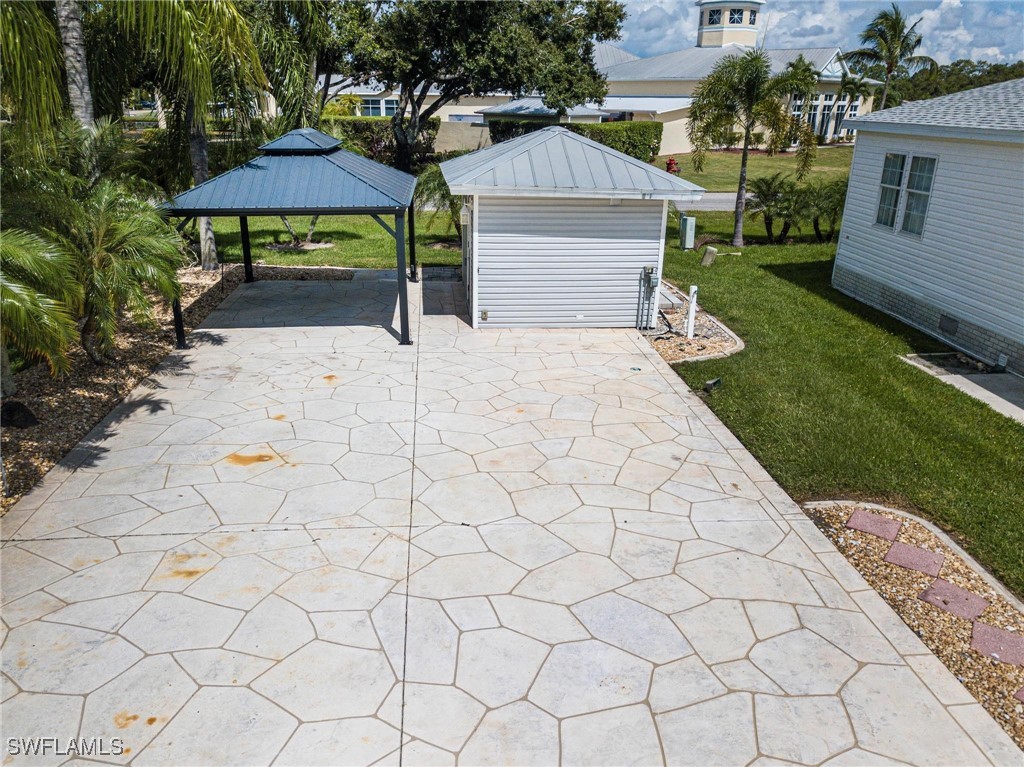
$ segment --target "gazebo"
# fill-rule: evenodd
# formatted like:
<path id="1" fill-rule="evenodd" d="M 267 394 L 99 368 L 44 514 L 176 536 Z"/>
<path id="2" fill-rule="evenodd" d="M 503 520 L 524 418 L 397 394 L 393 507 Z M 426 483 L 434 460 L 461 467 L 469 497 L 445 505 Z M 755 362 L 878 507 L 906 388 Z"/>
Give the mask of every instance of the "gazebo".
<path id="1" fill-rule="evenodd" d="M 239 217 L 246 283 L 254 282 L 248 220 L 250 216 L 325 215 L 370 215 L 395 239 L 398 295 L 401 327 L 401 344 L 410 344 L 405 245 L 405 215 L 409 220 L 411 280 L 416 281 L 413 199 L 416 177 L 342 149 L 340 140 L 314 129 L 303 128 L 291 131 L 261 146 L 262 155 L 174 197 L 166 206 L 169 215 L 184 218 L 180 228 L 196 217 Z M 179 349 L 184 347 L 184 326 L 180 305 L 175 301 L 174 320 Z M 384 219 L 394 216 L 393 227 Z"/>

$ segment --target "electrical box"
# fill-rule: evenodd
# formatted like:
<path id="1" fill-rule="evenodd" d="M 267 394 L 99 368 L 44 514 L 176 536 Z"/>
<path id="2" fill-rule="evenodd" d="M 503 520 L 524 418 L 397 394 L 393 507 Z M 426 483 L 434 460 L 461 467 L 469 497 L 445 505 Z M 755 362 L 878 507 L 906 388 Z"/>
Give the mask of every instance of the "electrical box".
<path id="1" fill-rule="evenodd" d="M 696 217 L 680 216 L 679 237 L 679 246 L 684 249 L 693 249 L 695 240 Z"/>

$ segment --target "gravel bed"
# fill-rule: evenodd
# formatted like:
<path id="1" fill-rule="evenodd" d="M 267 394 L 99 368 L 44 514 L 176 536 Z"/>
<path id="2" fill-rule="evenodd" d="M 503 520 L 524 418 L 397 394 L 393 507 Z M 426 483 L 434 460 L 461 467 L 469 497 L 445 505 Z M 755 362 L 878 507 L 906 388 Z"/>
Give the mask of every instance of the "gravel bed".
<path id="1" fill-rule="evenodd" d="M 125 320 L 116 342 L 114 360 L 107 365 L 95 366 L 78 346 L 71 350 L 71 373 L 61 378 L 51 378 L 46 365 L 35 365 L 16 374 L 17 393 L 8 399 L 25 404 L 39 420 L 38 425 L 26 428 L 2 428 L 0 442 L 8 492 L 0 501 L 0 514 L 5 513 L 66 454 L 174 349 L 174 336 L 170 307 L 160 301 L 155 310 L 157 326 L 145 328 Z M 180 270 L 183 312 L 187 331 L 194 329 L 228 295 L 245 279 L 242 265 L 229 265 L 218 271 L 206 272 L 194 267 Z M 353 270 L 331 267 L 289 267 L 254 265 L 256 280 L 351 280 Z"/>
<path id="2" fill-rule="evenodd" d="M 694 338 L 688 339 L 685 333 L 687 309 L 683 308 L 664 311 L 673 329 L 671 331 L 659 316 L 659 328 L 647 334 L 648 339 L 657 352 L 670 364 L 681 362 L 694 358 L 716 355 L 726 356 L 739 348 L 737 342 L 714 317 L 698 306 L 694 326 Z"/>
<path id="3" fill-rule="evenodd" d="M 1024 686 L 1024 667 L 999 662 L 971 649 L 972 623 L 917 598 L 934 581 L 933 577 L 882 561 L 891 544 L 886 539 L 844 527 L 855 506 L 805 508 L 806 513 L 869 583 L 962 683 L 1020 747 L 1024 749 L 1024 704 L 1013 695 Z M 977 619 L 982 623 L 1015 632 L 1024 632 L 1024 614 L 992 588 L 986 580 L 937 536 L 921 524 L 902 516 L 873 507 L 869 511 L 903 522 L 897 541 L 945 555 L 939 577 L 988 600 L 989 605 Z"/>

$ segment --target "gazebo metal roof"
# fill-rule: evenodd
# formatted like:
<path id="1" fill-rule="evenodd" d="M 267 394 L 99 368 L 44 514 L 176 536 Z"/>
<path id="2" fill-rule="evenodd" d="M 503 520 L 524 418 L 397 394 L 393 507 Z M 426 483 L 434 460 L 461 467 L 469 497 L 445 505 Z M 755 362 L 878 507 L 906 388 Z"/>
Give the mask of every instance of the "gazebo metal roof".
<path id="1" fill-rule="evenodd" d="M 292 214 L 325 215 L 392 213 L 409 209 L 416 183 L 415 177 L 340 148 L 338 140 L 313 129 L 299 129 L 261 146 L 264 154 L 174 197 L 167 208 L 172 215 L 197 216 L 287 215 Z"/>
<path id="2" fill-rule="evenodd" d="M 395 238 L 402 344 L 410 344 L 406 279 L 404 216 L 408 213 L 412 280 L 416 280 L 413 212 L 412 201 L 416 177 L 342 149 L 339 140 L 310 127 L 292 131 L 261 146 L 262 155 L 178 195 L 164 206 L 169 215 L 186 218 L 227 216 L 239 218 L 246 282 L 254 282 L 248 223 L 248 216 L 326 215 L 370 215 Z M 175 326 L 179 349 L 185 346 L 184 328 L 179 304 L 175 302 Z M 394 216 L 394 227 L 382 220 L 382 215 Z"/>

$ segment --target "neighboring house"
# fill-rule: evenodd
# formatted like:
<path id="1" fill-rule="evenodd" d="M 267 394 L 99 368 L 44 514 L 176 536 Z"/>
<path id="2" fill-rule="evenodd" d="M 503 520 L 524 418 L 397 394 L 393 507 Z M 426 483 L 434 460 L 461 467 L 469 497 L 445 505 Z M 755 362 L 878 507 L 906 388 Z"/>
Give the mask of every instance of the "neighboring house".
<path id="1" fill-rule="evenodd" d="M 702 198 L 704 190 L 678 177 L 558 126 L 551 126 L 440 164 L 451 194 L 464 196 L 462 215 L 463 275 L 472 327 L 647 327 L 654 321 L 664 254 L 665 227 L 669 200 L 681 208 Z"/>
<path id="2" fill-rule="evenodd" d="M 1024 78 L 875 112 L 851 121 L 857 135 L 845 211 L 832 280 L 838 290 L 886 312 L 983 361 L 1024 373 Z"/>
<path id="3" fill-rule="evenodd" d="M 656 120 L 665 124 L 660 154 L 686 153 L 692 150 L 686 131 L 692 97 L 700 80 L 707 76 L 723 57 L 740 54 L 758 45 L 767 0 L 697 0 L 700 15 L 696 47 L 613 65 L 602 69 L 608 80 L 609 94 L 604 105 L 612 114 L 611 119 Z M 815 99 L 806 103 L 797 97 L 791 100 L 792 113 L 809 121 L 825 142 L 853 133 L 844 121 L 870 110 L 870 100 L 850 99 L 838 93 L 840 78 L 848 70 L 838 47 L 783 49 L 767 48 L 775 72 L 779 72 L 801 55 L 820 72 L 818 93 Z M 663 99 L 662 108 L 651 111 L 651 97 Z"/>

